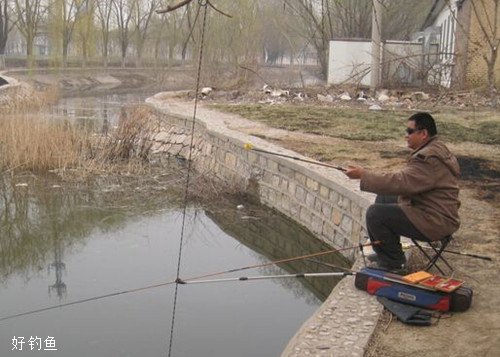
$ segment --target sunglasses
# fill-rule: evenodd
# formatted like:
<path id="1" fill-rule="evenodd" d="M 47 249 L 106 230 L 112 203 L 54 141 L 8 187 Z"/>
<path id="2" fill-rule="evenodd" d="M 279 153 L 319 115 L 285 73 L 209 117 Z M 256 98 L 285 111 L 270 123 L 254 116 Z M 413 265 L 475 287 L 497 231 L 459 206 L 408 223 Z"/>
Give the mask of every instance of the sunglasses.
<path id="1" fill-rule="evenodd" d="M 410 135 L 416 132 L 423 130 L 424 129 L 416 129 L 410 128 L 406 128 L 406 130 L 405 130 L 408 135 Z"/>

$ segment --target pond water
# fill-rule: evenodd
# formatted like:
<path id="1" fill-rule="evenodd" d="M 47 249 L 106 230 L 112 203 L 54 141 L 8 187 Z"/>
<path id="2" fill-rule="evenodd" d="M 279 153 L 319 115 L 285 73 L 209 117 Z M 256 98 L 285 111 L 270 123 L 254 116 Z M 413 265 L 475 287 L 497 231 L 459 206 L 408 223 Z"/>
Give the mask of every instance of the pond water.
<path id="1" fill-rule="evenodd" d="M 27 175 L 0 179 L 0 318 L 18 313 L 175 280 L 182 220 L 182 195 L 164 180 L 141 177 L 126 177 L 88 180 L 71 184 L 56 178 Z M 285 279 L 188 285 L 179 286 L 173 338 L 172 356 L 277 356 L 302 323 L 315 311 L 338 281 L 332 278 Z M 0 321 L 0 356 L 160 356 L 167 356 L 175 285 L 169 285 L 69 306 L 11 319 Z M 226 198 L 208 205 L 189 204 L 187 212 L 180 276 L 186 278 L 330 249 L 304 229 L 269 209 L 233 198 Z M 299 261 L 224 275 L 220 277 L 332 271 L 312 261 Z M 339 256 L 329 255 L 320 259 L 327 263 L 346 266 L 346 261 Z M 172 177 L 185 168 L 173 163 L 161 177 Z M 80 120 L 103 122 L 102 111 L 91 120 L 89 114 Z M 50 347 L 49 337 L 53 338 L 57 352 L 44 350 Z M 112 113 L 120 111 L 117 104 Z"/>
<path id="2" fill-rule="evenodd" d="M 155 93 L 145 93 L 115 94 L 109 94 L 98 97 L 85 96 L 76 98 L 75 97 L 61 98 L 58 103 L 47 110 L 48 114 L 54 118 L 68 118 L 74 121 L 77 125 L 85 127 L 99 133 L 106 134 L 117 124 L 123 109 L 126 107 L 143 104 L 145 99 Z"/>

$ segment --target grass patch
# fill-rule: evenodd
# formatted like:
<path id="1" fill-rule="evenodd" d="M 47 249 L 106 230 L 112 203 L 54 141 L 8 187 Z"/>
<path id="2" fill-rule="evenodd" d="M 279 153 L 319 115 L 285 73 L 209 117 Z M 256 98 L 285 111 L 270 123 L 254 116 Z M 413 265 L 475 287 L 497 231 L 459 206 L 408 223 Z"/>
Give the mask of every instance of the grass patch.
<path id="1" fill-rule="evenodd" d="M 403 138 L 407 118 L 412 113 L 403 111 L 372 111 L 365 109 L 351 108 L 347 109 L 302 105 L 288 105 L 240 104 L 236 105 L 216 104 L 213 108 L 226 112 L 237 114 L 248 119 L 261 122 L 271 127 L 292 131 L 296 131 L 351 140 L 372 141 L 377 141 Z M 456 142 L 468 141 L 484 144 L 500 144 L 500 115 L 495 112 L 488 112 L 476 114 L 472 117 L 469 112 L 458 112 L 453 115 L 435 114 L 439 132 L 447 141 Z"/>

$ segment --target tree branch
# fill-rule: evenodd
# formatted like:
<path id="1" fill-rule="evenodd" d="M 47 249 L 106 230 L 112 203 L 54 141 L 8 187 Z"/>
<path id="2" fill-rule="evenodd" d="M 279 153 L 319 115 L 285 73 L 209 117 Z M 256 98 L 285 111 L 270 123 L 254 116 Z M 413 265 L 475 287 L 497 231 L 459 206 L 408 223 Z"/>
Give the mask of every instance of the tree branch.
<path id="1" fill-rule="evenodd" d="M 175 5 L 168 5 L 166 9 L 160 10 L 156 10 L 157 15 L 158 14 L 161 14 L 173 11 L 190 3 L 193 0 L 184 0 L 179 3 Z"/>
<path id="2" fill-rule="evenodd" d="M 227 17 L 232 18 L 232 16 L 218 9 L 208 0 L 207 0 L 207 4 L 213 9 L 217 12 Z"/>

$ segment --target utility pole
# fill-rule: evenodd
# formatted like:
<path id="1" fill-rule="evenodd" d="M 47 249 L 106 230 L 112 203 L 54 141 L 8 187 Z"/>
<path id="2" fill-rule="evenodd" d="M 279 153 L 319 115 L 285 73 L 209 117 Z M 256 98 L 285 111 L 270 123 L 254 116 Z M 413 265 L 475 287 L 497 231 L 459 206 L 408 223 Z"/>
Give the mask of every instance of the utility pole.
<path id="1" fill-rule="evenodd" d="M 382 21 L 382 8 L 380 0 L 373 0 L 372 25 L 372 32 L 371 53 L 372 57 L 371 68 L 371 73 L 370 88 L 373 93 L 375 93 L 375 91 L 379 85 L 380 81 L 380 58 L 381 43 Z"/>

